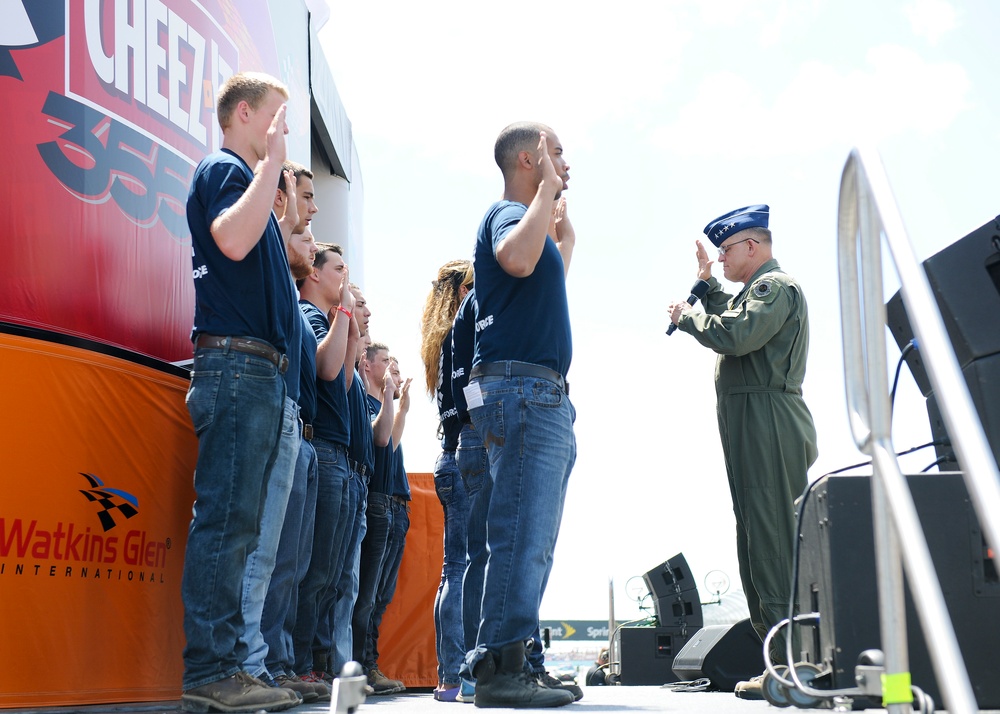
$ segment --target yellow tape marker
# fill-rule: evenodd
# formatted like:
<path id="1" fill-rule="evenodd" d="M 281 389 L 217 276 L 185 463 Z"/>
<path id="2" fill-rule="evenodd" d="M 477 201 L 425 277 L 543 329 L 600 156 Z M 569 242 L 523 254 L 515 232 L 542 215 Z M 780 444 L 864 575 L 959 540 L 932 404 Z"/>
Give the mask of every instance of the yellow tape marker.
<path id="1" fill-rule="evenodd" d="M 886 706 L 893 704 L 905 703 L 910 704 L 913 702 L 913 698 L 911 684 L 911 675 L 908 671 L 892 674 L 881 674 L 881 683 L 883 695 L 882 705 Z"/>

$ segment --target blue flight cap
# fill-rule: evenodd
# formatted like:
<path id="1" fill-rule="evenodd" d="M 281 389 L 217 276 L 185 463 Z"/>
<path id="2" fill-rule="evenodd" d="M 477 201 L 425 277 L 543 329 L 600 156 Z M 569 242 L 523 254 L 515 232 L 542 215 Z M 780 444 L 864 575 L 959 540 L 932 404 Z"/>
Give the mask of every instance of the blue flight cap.
<path id="1" fill-rule="evenodd" d="M 767 228 L 769 219 L 769 205 L 758 204 L 740 208 L 725 214 L 711 221 L 703 230 L 714 245 L 718 247 L 726 240 L 739 231 L 755 227 Z"/>

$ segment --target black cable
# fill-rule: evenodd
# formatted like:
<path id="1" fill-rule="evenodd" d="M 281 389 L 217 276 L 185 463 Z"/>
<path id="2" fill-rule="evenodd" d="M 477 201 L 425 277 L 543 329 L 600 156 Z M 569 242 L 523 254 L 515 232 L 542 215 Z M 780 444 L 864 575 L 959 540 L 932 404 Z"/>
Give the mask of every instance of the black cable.
<path id="1" fill-rule="evenodd" d="M 894 379 L 890 395 L 890 415 L 893 410 L 896 391 L 901 371 L 902 365 L 910 351 L 918 348 L 915 337 L 906 344 L 901 352 L 896 366 Z"/>
<path id="2" fill-rule="evenodd" d="M 797 586 L 799 577 L 803 518 L 806 504 L 811 493 L 818 483 L 827 476 L 872 463 L 870 461 L 829 472 L 807 485 L 801 496 L 796 513 L 796 529 L 793 547 L 793 568 L 788 606 L 788 632 L 786 638 L 786 658 L 790 667 L 792 666 L 792 651 L 795 622 L 795 603 Z M 933 446 L 939 445 L 940 441 L 933 441 L 896 453 L 896 457 L 909 454 Z"/>
<path id="3" fill-rule="evenodd" d="M 944 454 L 937 459 L 922 470 L 921 473 L 926 473 L 932 468 L 946 462 L 951 461 L 955 461 L 955 456 L 954 452 L 950 451 Z"/>
<path id="4" fill-rule="evenodd" d="M 947 445 L 950 443 L 946 440 L 936 440 L 896 453 L 896 456 L 900 456 L 907 455 L 931 446 Z M 834 475 L 857 468 L 872 464 L 871 460 L 861 462 L 835 470 L 828 472 L 824 476 Z"/>

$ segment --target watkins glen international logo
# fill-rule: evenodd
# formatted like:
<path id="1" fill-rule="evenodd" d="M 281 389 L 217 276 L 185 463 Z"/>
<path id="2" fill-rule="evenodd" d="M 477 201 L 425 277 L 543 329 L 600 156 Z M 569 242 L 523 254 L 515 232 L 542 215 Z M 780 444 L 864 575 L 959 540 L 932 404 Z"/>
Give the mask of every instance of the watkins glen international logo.
<path id="1" fill-rule="evenodd" d="M 138 514 L 138 499 L 133 495 L 120 489 L 104 487 L 103 481 L 95 475 L 81 472 L 80 475 L 87 479 L 92 488 L 80 491 L 89 501 L 96 502 L 101 509 L 96 513 L 106 533 L 117 525 L 113 515 L 115 511 L 121 514 L 125 519 L 129 519 Z"/>
<path id="2" fill-rule="evenodd" d="M 170 538 L 156 539 L 145 530 L 118 528 L 140 514 L 138 498 L 125 490 L 105 486 L 103 480 L 95 474 L 80 472 L 91 488 L 77 489 L 90 505 L 81 507 L 89 511 L 85 518 L 55 518 L 46 522 L 42 519 L 0 516 L 0 575 L 20 576 L 25 575 L 163 584 L 168 555 L 172 545 Z"/>

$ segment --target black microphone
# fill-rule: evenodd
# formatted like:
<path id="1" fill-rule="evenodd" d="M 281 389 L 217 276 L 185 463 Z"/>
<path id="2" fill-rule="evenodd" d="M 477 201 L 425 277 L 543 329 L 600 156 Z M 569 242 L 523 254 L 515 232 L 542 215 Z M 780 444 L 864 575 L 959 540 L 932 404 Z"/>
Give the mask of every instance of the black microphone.
<path id="1" fill-rule="evenodd" d="M 689 305 L 693 305 L 706 295 L 710 287 L 708 282 L 704 280 L 698 280 L 692 288 L 691 293 L 686 300 Z M 677 329 L 677 325 L 675 323 L 671 323 L 665 332 L 669 337 Z"/>

